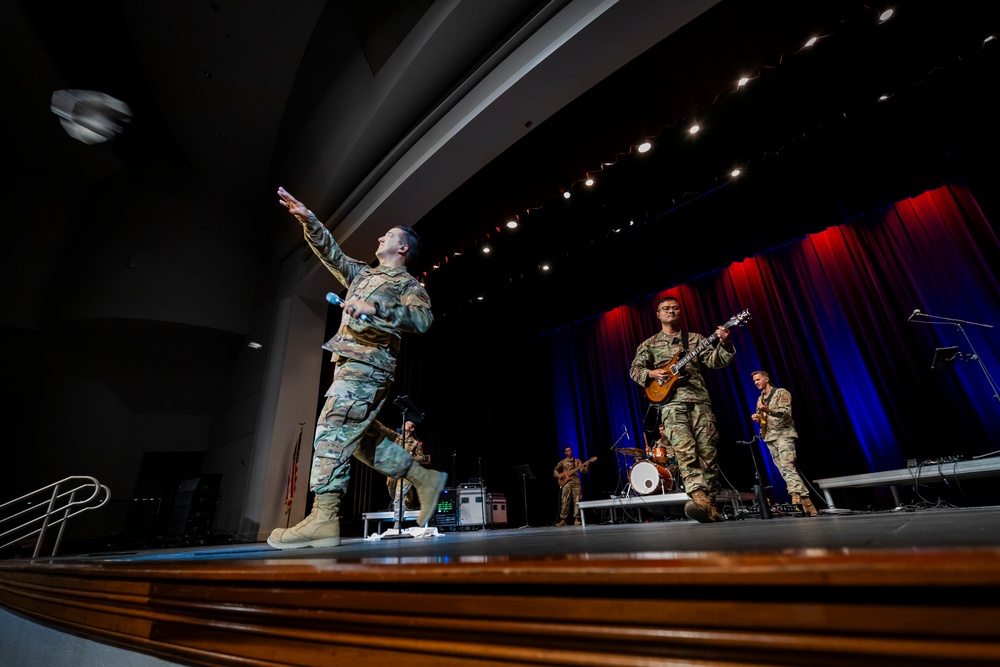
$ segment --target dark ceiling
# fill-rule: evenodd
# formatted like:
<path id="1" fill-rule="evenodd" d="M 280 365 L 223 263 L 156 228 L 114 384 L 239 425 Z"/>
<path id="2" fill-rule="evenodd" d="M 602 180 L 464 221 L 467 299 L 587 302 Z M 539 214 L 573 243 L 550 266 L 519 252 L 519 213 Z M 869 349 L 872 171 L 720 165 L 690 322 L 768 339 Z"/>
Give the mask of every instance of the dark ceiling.
<path id="1" fill-rule="evenodd" d="M 985 40 L 998 32 L 998 6 L 988 2 L 896 3 L 893 18 L 879 22 L 880 7 L 858 3 L 783 3 L 721 2 L 575 100 L 471 178 L 418 223 L 428 247 L 427 283 L 439 311 L 457 316 L 477 309 L 505 312 L 531 307 L 529 321 L 540 331 L 595 314 L 678 283 L 953 179 L 978 180 L 983 201 L 989 201 L 998 139 L 992 89 L 998 79 L 998 42 Z M 495 228 L 517 213 L 522 224 L 514 231 Z M 630 148 L 648 138 L 654 149 L 641 155 Z M 692 121 L 703 127 L 696 136 L 686 132 Z M 581 182 L 588 173 L 596 179 L 590 188 Z M 742 75 L 751 79 L 742 89 L 735 84 Z M 812 35 L 821 38 L 809 48 L 803 45 Z M 727 175 L 736 166 L 743 170 L 737 179 Z"/>
<path id="2" fill-rule="evenodd" d="M 83 226 L 101 216 L 107 201 L 87 193 L 154 164 L 179 164 L 202 181 L 248 240 L 259 239 L 276 264 L 302 247 L 301 236 L 272 195 L 283 184 L 312 206 L 356 257 L 373 252 L 375 238 L 391 224 L 414 223 L 426 243 L 413 272 L 423 275 L 442 322 L 482 315 L 519 323 L 529 334 L 602 312 L 955 177 L 976 181 L 979 202 L 989 208 L 995 180 L 997 45 L 1000 5 L 987 1 L 897 2 L 893 19 L 879 23 L 882 7 L 849 0 L 817 3 L 726 0 L 588 2 L 326 2 L 178 3 L 114 0 L 64 4 L 45 0 L 1 0 L 6 102 L 2 113 L 15 174 L 7 179 L 11 209 L 3 240 L 4 324 L 20 346 L 36 329 L 50 334 L 36 349 L 52 349 L 69 336 L 94 349 L 87 361 L 53 355 L 54 368 L 80 363 L 80 374 L 124 374 L 142 364 L 148 378 L 168 378 L 192 349 L 199 349 L 198 379 L 181 373 L 190 412 L 210 412 L 250 326 L 214 329 L 178 322 L 66 322 L 50 325 L 74 281 L 79 242 L 103 244 Z M 128 102 L 135 115 L 119 138 L 101 147 L 85 146 L 68 138 L 47 108 L 53 90 L 67 87 L 101 91 Z M 510 58 L 549 30 L 569 44 L 530 69 L 475 123 L 445 125 L 475 93 Z M 174 391 L 164 384 L 123 394 L 147 411 Z M 439 13 L 442 21 L 414 47 L 414 26 Z M 239 297 L 248 301 L 267 293 L 267 271 Z M 422 161 L 407 161 L 425 140 L 445 147 Z M 416 54 L 397 70 L 393 56 L 410 49 Z M 512 233 L 500 226 L 515 214 L 522 225 Z M 654 145 L 645 155 L 632 150 L 644 138 Z M 694 137 L 685 130 L 693 120 L 704 128 Z M 84 201 L 89 217 L 67 209 Z M 737 180 L 726 176 L 735 165 L 745 170 Z"/>

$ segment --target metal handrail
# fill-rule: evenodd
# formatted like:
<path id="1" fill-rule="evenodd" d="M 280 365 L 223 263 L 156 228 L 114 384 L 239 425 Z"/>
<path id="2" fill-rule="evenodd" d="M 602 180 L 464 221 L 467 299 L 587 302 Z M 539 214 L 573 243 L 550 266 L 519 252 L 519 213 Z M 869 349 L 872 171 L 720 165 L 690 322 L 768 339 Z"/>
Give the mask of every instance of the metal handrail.
<path id="1" fill-rule="evenodd" d="M 48 530 L 58 524 L 59 530 L 50 556 L 56 556 L 69 518 L 88 510 L 98 509 L 108 502 L 110 495 L 110 489 L 91 476 L 71 476 L 0 505 L 0 525 L 26 515 L 34 513 L 40 514 L 0 533 L 0 540 L 16 533 L 12 540 L 0 545 L 2 549 L 24 540 L 34 535 L 38 534 L 33 557 L 38 557 L 43 541 Z M 19 503 L 28 501 L 47 493 L 49 497 L 45 500 L 39 499 L 37 504 L 28 503 L 29 506 L 8 516 L 3 516 L 4 511 Z M 77 493 L 90 490 L 90 495 L 85 498 L 77 499 Z M 63 488 L 69 483 L 76 483 L 72 488 Z M 30 532 L 19 533 L 25 530 Z"/>

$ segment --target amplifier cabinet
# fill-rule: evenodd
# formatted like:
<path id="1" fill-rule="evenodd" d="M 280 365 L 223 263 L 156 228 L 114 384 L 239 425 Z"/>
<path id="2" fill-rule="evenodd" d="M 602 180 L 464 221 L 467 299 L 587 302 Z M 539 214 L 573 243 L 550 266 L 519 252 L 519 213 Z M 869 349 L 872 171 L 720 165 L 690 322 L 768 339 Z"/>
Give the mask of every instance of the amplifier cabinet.
<path id="1" fill-rule="evenodd" d="M 487 504 L 486 508 L 487 514 L 487 523 L 493 525 L 500 525 L 508 523 L 507 512 L 507 504 L 504 494 L 492 493 L 487 495 Z"/>
<path id="2" fill-rule="evenodd" d="M 477 488 L 460 488 L 458 491 L 458 526 L 482 526 L 485 522 L 484 506 L 485 494 L 483 489 Z"/>

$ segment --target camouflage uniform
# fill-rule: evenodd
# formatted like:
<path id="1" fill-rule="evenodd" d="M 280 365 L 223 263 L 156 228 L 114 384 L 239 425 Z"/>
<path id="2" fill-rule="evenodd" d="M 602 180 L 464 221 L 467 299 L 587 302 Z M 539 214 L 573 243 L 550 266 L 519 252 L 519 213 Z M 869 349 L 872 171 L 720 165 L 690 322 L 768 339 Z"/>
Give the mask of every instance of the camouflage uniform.
<path id="1" fill-rule="evenodd" d="M 678 381 L 670 398 L 658 406 L 660 423 L 664 426 L 664 435 L 673 446 L 681 478 L 688 495 L 701 489 L 713 503 L 721 488 L 718 478 L 717 449 L 718 433 L 709 395 L 701 371 L 701 365 L 717 369 L 727 366 L 736 354 L 718 345 L 708 347 L 697 357 L 688 362 L 683 370 L 686 378 Z M 649 371 L 670 361 L 682 348 L 682 338 L 680 333 L 669 335 L 661 331 L 639 345 L 630 369 L 630 377 L 641 386 L 645 386 Z M 705 337 L 697 333 L 688 332 L 688 350 L 696 347 Z"/>
<path id="2" fill-rule="evenodd" d="M 573 473 L 561 490 L 560 518 L 564 523 L 572 510 L 574 522 L 579 522 L 580 516 L 581 485 L 578 473 Z M 557 478 L 563 472 L 579 466 L 579 472 L 587 472 L 580 460 L 571 456 L 562 459 L 557 463 L 553 471 L 553 476 Z"/>
<path id="3" fill-rule="evenodd" d="M 407 510 L 415 508 L 416 495 L 413 491 L 412 484 L 403 477 L 402 482 L 402 493 L 400 493 L 399 480 L 387 476 L 387 491 L 393 499 L 392 506 L 394 510 L 398 510 L 400 496 L 405 497 Z M 424 457 L 423 443 L 412 436 L 404 442 L 403 434 L 397 433 L 393 440 L 396 444 L 400 444 L 410 454 L 414 461 L 414 465 L 421 465 Z"/>
<path id="4" fill-rule="evenodd" d="M 768 411 L 764 439 L 773 460 L 786 484 L 789 494 L 810 495 L 796 469 L 796 444 L 797 434 L 792 416 L 792 398 L 789 390 L 773 387 L 767 396 L 763 392 L 757 399 L 757 409 L 758 415 L 766 404 Z"/>
<path id="5" fill-rule="evenodd" d="M 326 394 L 326 400 L 317 424 L 309 488 L 316 494 L 344 494 L 349 480 L 351 455 L 394 479 L 406 474 L 413 457 L 392 439 L 393 433 L 374 420 L 387 398 L 395 370 L 402 332 L 424 333 L 433 322 L 428 293 L 416 278 L 409 274 L 405 266 L 370 266 L 366 263 L 346 256 L 325 226 L 312 214 L 303 224 L 306 240 L 324 265 L 348 290 L 345 300 L 359 299 L 376 305 L 376 312 L 369 323 L 343 313 L 339 330 L 323 347 L 332 352 L 335 363 L 334 381 Z"/>

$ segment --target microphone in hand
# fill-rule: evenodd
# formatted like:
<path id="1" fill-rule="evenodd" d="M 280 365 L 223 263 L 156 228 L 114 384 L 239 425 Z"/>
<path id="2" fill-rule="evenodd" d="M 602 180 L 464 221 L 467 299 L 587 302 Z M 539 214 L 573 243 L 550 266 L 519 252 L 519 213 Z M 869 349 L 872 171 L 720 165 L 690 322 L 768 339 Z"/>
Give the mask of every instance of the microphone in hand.
<path id="1" fill-rule="evenodd" d="M 332 292 L 328 292 L 326 296 L 326 300 L 332 305 L 336 305 L 342 308 L 344 307 L 345 303 L 338 295 Z M 369 323 L 373 320 L 366 314 L 362 314 L 357 318 L 364 322 Z"/>

